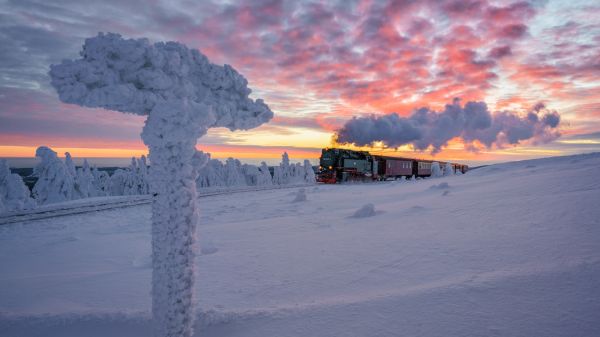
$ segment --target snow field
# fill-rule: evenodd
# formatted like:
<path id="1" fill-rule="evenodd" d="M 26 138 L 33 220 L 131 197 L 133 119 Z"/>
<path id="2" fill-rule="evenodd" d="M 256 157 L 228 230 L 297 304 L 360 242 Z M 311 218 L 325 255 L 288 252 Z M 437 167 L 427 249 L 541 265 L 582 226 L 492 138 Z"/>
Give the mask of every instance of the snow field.
<path id="1" fill-rule="evenodd" d="M 286 190 L 250 192 L 199 199 L 200 217 L 196 263 L 198 279 L 196 290 L 199 307 L 194 336 L 594 336 L 600 334 L 600 213 L 600 182 L 597 178 L 600 154 L 595 154 L 495 165 L 472 171 L 465 175 L 406 182 L 306 187 L 306 202 L 292 202 L 302 192 Z M 7 336 L 148 336 L 150 327 L 150 206 L 142 206 L 0 226 L 0 329 Z M 372 203 L 376 214 L 362 218 L 351 217 L 358 209 Z"/>

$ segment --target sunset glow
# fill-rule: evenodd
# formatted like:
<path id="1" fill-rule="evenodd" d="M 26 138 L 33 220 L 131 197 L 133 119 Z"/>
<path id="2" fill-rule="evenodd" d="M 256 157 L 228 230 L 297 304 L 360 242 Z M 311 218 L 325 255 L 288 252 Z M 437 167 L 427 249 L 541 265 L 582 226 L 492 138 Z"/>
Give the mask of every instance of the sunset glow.
<path id="1" fill-rule="evenodd" d="M 74 1 L 69 4 L 10 2 L 0 5 L 4 18 L 1 24 L 3 45 L 0 84 L 0 157 L 33 157 L 36 146 L 44 145 L 81 157 L 130 157 L 147 153 L 139 137 L 145 118 L 101 109 L 89 109 L 61 103 L 48 81 L 49 65 L 77 55 L 85 38 L 96 35 L 99 31 L 119 33 L 128 38 L 148 37 L 153 41 L 179 41 L 206 54 L 213 63 L 232 65 L 248 79 L 256 97 L 264 98 L 276 115 L 270 123 L 249 131 L 233 133 L 224 129 L 215 129 L 199 140 L 198 148 L 211 153 L 214 158 L 236 157 L 251 162 L 263 160 L 275 163 L 285 150 L 298 160 L 318 158 L 321 148 L 331 146 L 334 132 L 353 117 L 396 113 L 408 117 L 416 108 L 427 107 L 438 111 L 458 97 L 462 102 L 485 101 L 492 112 L 507 111 L 523 116 L 538 102 L 544 102 L 547 108 L 560 114 L 559 138 L 545 142 L 521 142 L 507 146 L 478 147 L 466 146 L 460 138 L 453 139 L 435 158 L 481 163 L 596 151 L 600 150 L 600 8 L 596 1 L 447 1 L 343 1 L 326 3 L 302 1 L 180 2 L 158 2 L 150 6 L 144 1 L 110 1 L 91 5 Z M 392 155 L 431 158 L 430 151 L 415 151 L 411 146 L 383 149 L 376 147 L 363 149 Z"/>

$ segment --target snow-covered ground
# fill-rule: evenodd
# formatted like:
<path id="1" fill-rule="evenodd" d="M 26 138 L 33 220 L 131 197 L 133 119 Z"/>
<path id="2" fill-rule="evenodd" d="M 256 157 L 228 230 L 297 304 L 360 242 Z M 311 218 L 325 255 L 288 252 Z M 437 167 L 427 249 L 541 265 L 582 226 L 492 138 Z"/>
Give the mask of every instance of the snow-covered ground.
<path id="1" fill-rule="evenodd" d="M 466 175 L 416 181 L 305 188 L 306 202 L 296 189 L 248 192 L 200 198 L 201 218 L 197 264 L 197 299 L 199 306 L 195 336 L 283 337 L 288 336 L 600 336 L 600 153 L 495 165 L 475 170 Z M 150 336 L 150 205 L 130 207 L 0 226 L 0 336 Z"/>

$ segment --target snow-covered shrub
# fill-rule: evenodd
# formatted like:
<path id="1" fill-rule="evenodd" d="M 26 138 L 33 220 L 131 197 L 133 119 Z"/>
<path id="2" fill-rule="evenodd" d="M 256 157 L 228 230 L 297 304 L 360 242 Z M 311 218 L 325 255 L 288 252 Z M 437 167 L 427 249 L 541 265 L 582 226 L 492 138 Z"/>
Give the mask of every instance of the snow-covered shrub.
<path id="1" fill-rule="evenodd" d="M 441 177 L 442 175 L 441 167 L 440 166 L 438 162 L 433 162 L 431 165 L 431 177 L 435 178 L 436 177 Z"/>
<path id="2" fill-rule="evenodd" d="M 57 156 L 56 152 L 45 146 L 40 146 L 36 151 L 36 157 L 40 158 L 40 163 L 34 168 L 33 173 L 38 179 L 33 189 L 33 194 L 36 200 L 40 204 L 44 204 L 67 201 L 73 199 L 74 189 L 74 181 L 65 164 Z"/>
<path id="3" fill-rule="evenodd" d="M 63 102 L 96 108 L 103 108 L 147 116 L 142 135 L 143 142 L 149 147 L 149 159 L 152 164 L 150 172 L 150 190 L 154 198 L 152 205 L 152 247 L 153 255 L 152 308 L 156 336 L 191 336 L 193 327 L 194 251 L 195 230 L 198 219 L 196 180 L 200 168 L 194 166 L 198 153 L 195 147 L 196 141 L 212 127 L 226 127 L 232 130 L 251 129 L 269 121 L 274 114 L 263 101 L 251 99 L 247 80 L 229 65 L 220 66 L 210 63 L 206 56 L 177 42 L 151 44 L 147 39 L 123 39 L 119 34 L 102 34 L 86 40 L 78 60 L 66 60 L 50 67 L 51 82 Z"/>
<path id="4" fill-rule="evenodd" d="M 445 164 L 443 175 L 445 176 L 449 176 L 454 175 L 454 169 L 451 163 L 449 163 L 449 162 Z"/>
<path id="5" fill-rule="evenodd" d="M 17 174 L 11 173 L 8 163 L 5 159 L 0 159 L 0 213 L 4 212 L 21 210 L 35 208 L 35 201 L 30 196 L 30 191 L 24 183 L 21 177 Z"/>

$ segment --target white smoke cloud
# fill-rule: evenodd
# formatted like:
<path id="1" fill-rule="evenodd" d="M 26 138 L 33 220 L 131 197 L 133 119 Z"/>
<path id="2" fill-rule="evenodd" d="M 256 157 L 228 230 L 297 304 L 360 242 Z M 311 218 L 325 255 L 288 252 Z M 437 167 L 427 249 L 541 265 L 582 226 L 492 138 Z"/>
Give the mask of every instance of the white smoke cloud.
<path id="1" fill-rule="evenodd" d="M 537 143 L 544 143 L 555 139 L 560 135 L 557 129 L 561 119 L 557 112 L 547 110 L 543 104 L 539 103 L 524 117 L 519 116 L 516 112 L 504 111 L 491 114 L 484 102 L 468 102 L 462 107 L 459 99 L 455 99 L 452 104 L 446 105 L 444 110 L 439 112 L 426 108 L 417 109 L 408 117 L 402 117 L 395 113 L 379 116 L 354 117 L 338 130 L 336 136 L 336 141 L 340 143 L 354 144 L 358 146 L 373 146 L 375 142 L 382 142 L 385 146 L 395 148 L 403 145 L 410 144 L 417 150 L 423 151 L 431 148 L 433 153 L 437 153 L 448 144 L 448 141 L 456 137 L 462 138 L 467 145 L 466 149 L 473 150 L 472 142 L 478 141 L 489 148 L 494 145 L 501 147 L 510 144 L 515 145 L 527 140 Z"/>

